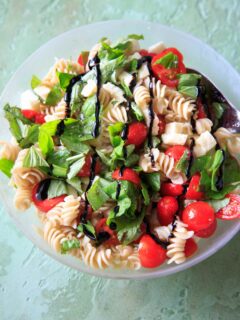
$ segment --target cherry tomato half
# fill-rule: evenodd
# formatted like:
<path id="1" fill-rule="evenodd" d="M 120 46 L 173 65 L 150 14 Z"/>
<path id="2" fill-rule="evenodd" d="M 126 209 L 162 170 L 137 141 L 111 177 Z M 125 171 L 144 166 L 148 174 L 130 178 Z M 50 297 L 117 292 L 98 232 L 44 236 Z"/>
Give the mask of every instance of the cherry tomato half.
<path id="1" fill-rule="evenodd" d="M 204 199 L 204 193 L 200 191 L 199 192 L 200 185 L 200 181 L 201 177 L 199 173 L 197 173 L 193 175 L 190 182 L 186 193 L 185 198 L 189 200 L 200 200 Z"/>
<path id="2" fill-rule="evenodd" d="M 169 225 L 173 220 L 174 216 L 178 210 L 179 207 L 177 199 L 171 196 L 164 196 L 164 197 L 160 199 L 157 205 L 157 211 L 158 219 L 161 225 Z"/>
<path id="3" fill-rule="evenodd" d="M 194 239 L 191 238 L 186 240 L 184 252 L 186 257 L 190 257 L 191 256 L 198 250 L 198 246 L 196 242 L 195 243 Z"/>
<path id="4" fill-rule="evenodd" d="M 185 151 L 189 151 L 189 156 L 190 154 L 190 152 L 188 148 L 184 146 L 180 145 L 174 145 L 176 146 L 169 147 L 165 152 L 165 154 L 169 156 L 174 158 L 175 162 L 178 162 L 181 158 L 183 155 Z"/>
<path id="5" fill-rule="evenodd" d="M 141 181 L 138 175 L 133 169 L 129 168 L 124 168 L 122 175 L 120 169 L 116 169 L 112 174 L 112 178 L 116 180 L 126 180 L 131 182 L 137 185 L 140 185 L 141 183 Z"/>
<path id="6" fill-rule="evenodd" d="M 26 118 L 38 124 L 42 124 L 45 123 L 45 115 L 39 112 L 32 110 L 28 109 L 24 109 L 22 110 L 21 111 L 22 115 Z"/>
<path id="7" fill-rule="evenodd" d="M 166 250 L 164 249 L 159 245 L 148 235 L 143 235 L 140 241 L 139 246 L 138 252 L 139 254 L 139 258 L 142 266 L 146 268 L 154 268 L 159 266 L 165 262 L 166 258 Z"/>
<path id="8" fill-rule="evenodd" d="M 36 207 L 42 212 L 47 212 L 51 210 L 53 208 L 58 204 L 61 202 L 63 202 L 65 198 L 68 195 L 62 195 L 51 199 L 39 200 L 36 197 L 37 192 L 39 187 L 39 184 L 36 184 L 33 189 L 32 192 L 32 200 Z"/>
<path id="9" fill-rule="evenodd" d="M 143 56 L 149 56 L 153 57 L 157 55 L 155 53 L 151 53 L 144 49 L 140 50 L 139 53 Z"/>
<path id="10" fill-rule="evenodd" d="M 205 111 L 204 107 L 202 103 L 201 98 L 197 98 L 196 104 L 197 106 L 197 119 L 200 119 L 207 118 L 207 115 Z"/>
<path id="11" fill-rule="evenodd" d="M 212 236 L 215 232 L 217 227 L 217 220 L 215 219 L 213 223 L 207 228 L 196 232 L 195 233 L 196 236 L 202 238 L 208 238 Z"/>
<path id="12" fill-rule="evenodd" d="M 171 182 L 165 182 L 161 184 L 161 194 L 164 196 L 171 196 L 175 197 L 183 194 L 183 189 L 184 191 L 183 185 L 170 183 Z"/>
<path id="13" fill-rule="evenodd" d="M 228 194 L 226 197 L 230 199 L 229 204 L 225 207 L 221 209 L 216 213 L 216 217 L 223 220 L 230 220 L 238 218 L 240 218 L 240 195 L 234 194 Z"/>
<path id="14" fill-rule="evenodd" d="M 207 203 L 202 201 L 198 201 L 188 205 L 183 211 L 182 216 L 182 221 L 188 225 L 188 229 L 197 232 L 201 230 L 207 229 L 213 223 L 215 219 L 214 209 Z"/>
<path id="15" fill-rule="evenodd" d="M 77 175 L 77 176 L 82 177 L 89 177 L 90 175 L 91 168 L 92 158 L 90 154 L 89 153 L 86 157 L 85 162 L 83 166 Z M 99 161 L 97 159 L 95 169 L 95 174 L 99 174 L 101 170 L 101 165 Z"/>
<path id="16" fill-rule="evenodd" d="M 126 145 L 134 144 L 137 148 L 138 147 L 143 144 L 143 143 L 146 139 L 148 132 L 146 125 L 140 122 L 136 122 L 131 124 L 130 124 L 128 128 L 128 132 L 127 136 Z"/>
<path id="17" fill-rule="evenodd" d="M 106 224 L 107 218 L 101 218 L 97 223 L 95 228 L 97 235 L 101 232 L 107 232 L 109 234 L 110 238 L 108 240 L 104 241 L 104 245 L 110 246 L 117 245 L 119 244 L 119 240 L 118 240 L 116 232 L 114 230 L 110 229 L 110 227 Z"/>

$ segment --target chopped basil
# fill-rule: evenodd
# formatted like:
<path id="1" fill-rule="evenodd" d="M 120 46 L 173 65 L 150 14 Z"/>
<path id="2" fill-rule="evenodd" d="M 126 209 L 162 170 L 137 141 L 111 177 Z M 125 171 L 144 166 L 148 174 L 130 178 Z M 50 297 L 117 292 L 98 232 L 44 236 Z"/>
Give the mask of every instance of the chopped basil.
<path id="1" fill-rule="evenodd" d="M 68 240 L 64 240 L 61 244 L 61 252 L 62 254 L 66 254 L 67 252 L 73 250 L 71 249 L 76 249 L 80 247 L 80 243 L 78 239 L 74 238 L 75 239 Z"/>
<path id="2" fill-rule="evenodd" d="M 68 86 L 72 78 L 76 76 L 75 75 L 67 73 L 59 72 L 57 69 L 56 73 L 59 80 L 59 82 L 61 89 L 66 90 L 66 89 Z"/>
<path id="3" fill-rule="evenodd" d="M 144 202 L 145 205 L 149 205 L 150 203 L 150 197 L 149 195 L 147 186 L 143 183 L 141 185 L 141 190 Z"/>
<path id="4" fill-rule="evenodd" d="M 19 142 L 19 146 L 22 148 L 28 148 L 34 144 L 38 141 L 39 133 L 39 125 L 34 125 L 30 126 L 27 126 L 26 134 L 24 138 Z"/>
<path id="5" fill-rule="evenodd" d="M 54 143 L 52 138 L 56 133 L 58 125 L 59 124 L 61 120 L 57 120 L 53 121 L 42 124 L 39 130 L 38 143 L 42 153 L 44 154 L 42 155 L 46 155 L 48 154 L 54 150 Z"/>
<path id="6" fill-rule="evenodd" d="M 70 157 L 70 153 L 66 148 L 62 147 L 60 147 L 62 148 L 55 151 L 50 152 L 47 157 L 47 161 L 49 164 L 56 165 L 62 167 L 68 167 L 67 159 Z"/>
<path id="7" fill-rule="evenodd" d="M 127 38 L 129 39 L 142 40 L 144 39 L 144 37 L 141 33 L 141 35 L 135 34 L 130 34 L 130 36 L 129 34 Z"/>
<path id="8" fill-rule="evenodd" d="M 150 189 L 156 192 L 160 190 L 161 182 L 160 173 L 156 172 L 157 173 L 141 173 L 141 178 L 148 187 Z"/>
<path id="9" fill-rule="evenodd" d="M 31 81 L 31 87 L 33 90 L 38 86 L 40 85 L 42 81 L 41 82 L 41 78 L 40 80 L 36 75 L 33 75 Z"/>
<path id="10" fill-rule="evenodd" d="M 84 102 L 84 99 L 82 95 L 81 94 L 83 88 L 85 83 L 83 81 L 79 81 L 73 86 L 72 90 L 70 106 L 71 112 L 71 116 L 74 115 L 78 116 L 79 112 L 80 113 L 82 106 Z"/>
<path id="11" fill-rule="evenodd" d="M 83 193 L 83 191 L 81 185 L 81 179 L 78 177 L 74 177 L 70 179 L 67 179 L 66 181 L 67 183 L 74 188 L 81 194 Z"/>
<path id="12" fill-rule="evenodd" d="M 212 117 L 213 119 L 213 129 L 216 130 L 219 124 L 219 122 L 223 115 L 225 110 L 228 107 L 223 103 L 213 102 L 211 108 L 213 109 L 211 109 L 213 113 L 214 117 Z"/>
<path id="13" fill-rule="evenodd" d="M 192 99 L 196 99 L 198 95 L 198 88 L 195 86 L 182 86 L 177 90 L 184 95 L 191 97 Z"/>
<path id="14" fill-rule="evenodd" d="M 77 228 L 78 230 L 79 231 L 83 233 L 87 232 L 86 231 L 92 235 L 96 238 L 96 233 L 94 227 L 90 221 L 88 219 L 87 223 L 83 223 L 79 224 Z"/>
<path id="15" fill-rule="evenodd" d="M 68 193 L 67 191 L 67 187 L 65 182 L 61 180 L 58 180 L 52 179 L 49 186 L 48 191 L 48 199 L 54 198 Z"/>
<path id="16" fill-rule="evenodd" d="M 190 87 L 195 86 L 197 85 L 199 80 L 201 79 L 201 75 L 200 75 L 193 73 L 189 73 L 185 74 L 178 74 L 177 78 L 179 79 L 178 88 L 178 90 L 182 88 L 183 87 Z"/>
<path id="17" fill-rule="evenodd" d="M 37 150 L 33 145 L 28 151 L 23 161 L 23 167 L 29 168 L 40 167 L 49 167 L 49 165 L 39 152 Z"/>
<path id="18" fill-rule="evenodd" d="M 137 105 L 136 103 L 132 102 L 131 105 L 131 110 L 132 110 L 134 115 L 138 121 L 143 121 L 144 119 L 144 118 L 143 114 L 141 110 Z"/>
<path id="19" fill-rule="evenodd" d="M 91 187 L 87 192 L 87 198 L 89 202 L 94 210 L 98 210 L 109 198 L 109 197 L 104 191 L 101 182 L 101 178 L 100 180 L 99 178 L 95 180 Z"/>
<path id="20" fill-rule="evenodd" d="M 0 158 L 0 169 L 6 176 L 10 178 L 11 176 L 11 171 L 14 165 L 14 161 L 2 158 L 1 160 Z"/>
<path id="21" fill-rule="evenodd" d="M 46 99 L 45 104 L 51 106 L 55 106 L 62 98 L 62 91 L 59 84 L 56 84 L 51 90 L 48 95 Z"/>
<path id="22" fill-rule="evenodd" d="M 67 176 L 68 168 L 59 166 L 54 164 L 51 166 L 53 166 L 52 171 L 53 176 L 61 178 L 66 178 Z"/>
<path id="23" fill-rule="evenodd" d="M 76 161 L 72 163 L 69 169 L 68 176 L 67 174 L 68 179 L 70 179 L 76 176 L 81 169 L 85 163 L 85 155 L 83 154 L 81 154 Z"/>
<path id="24" fill-rule="evenodd" d="M 156 60 L 154 64 L 156 65 L 159 64 L 163 66 L 168 69 L 175 68 L 177 67 L 178 63 L 178 59 L 177 55 L 176 55 L 171 52 L 169 52 L 157 60 Z"/>
<path id="25" fill-rule="evenodd" d="M 188 166 L 188 157 L 189 153 L 186 149 L 183 154 L 179 160 L 176 165 L 176 170 L 182 172 L 182 173 L 186 173 L 186 170 Z"/>
<path id="26" fill-rule="evenodd" d="M 133 96 L 131 91 L 129 87 L 123 82 L 121 82 L 121 86 L 123 90 L 127 97 L 132 97 Z"/>

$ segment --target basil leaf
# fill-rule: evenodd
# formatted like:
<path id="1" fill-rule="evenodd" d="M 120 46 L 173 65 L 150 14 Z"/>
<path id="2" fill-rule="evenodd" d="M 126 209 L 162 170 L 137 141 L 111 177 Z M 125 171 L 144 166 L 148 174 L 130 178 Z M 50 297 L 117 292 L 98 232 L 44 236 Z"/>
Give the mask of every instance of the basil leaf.
<path id="1" fill-rule="evenodd" d="M 196 99 L 198 95 L 198 88 L 195 86 L 182 86 L 177 90 L 184 95 L 191 97 L 192 99 Z"/>
<path id="2" fill-rule="evenodd" d="M 54 143 L 52 138 L 45 130 L 41 130 L 41 127 L 40 129 L 39 136 L 38 140 L 39 146 L 43 155 L 46 156 L 48 153 L 53 151 L 54 149 Z"/>
<path id="3" fill-rule="evenodd" d="M 14 161 L 2 158 L 1 160 L 0 158 L 0 169 L 6 176 L 10 178 L 11 176 L 11 171 L 14 165 Z"/>
<path id="4" fill-rule="evenodd" d="M 27 132 L 25 137 L 19 142 L 19 146 L 22 148 L 28 148 L 34 144 L 38 141 L 39 133 L 39 125 L 32 125 L 27 127 Z"/>
<path id="5" fill-rule="evenodd" d="M 123 90 L 127 97 L 132 97 L 133 96 L 131 91 L 129 87 L 123 82 L 121 82 L 121 86 Z"/>
<path id="6" fill-rule="evenodd" d="M 68 86 L 72 78 L 76 76 L 73 74 L 66 73 L 60 72 L 57 70 L 56 73 L 59 80 L 59 82 L 61 89 L 66 90 L 66 89 Z"/>
<path id="7" fill-rule="evenodd" d="M 186 173 L 186 172 L 188 165 L 188 154 L 189 154 L 187 150 L 185 150 L 183 154 L 179 160 L 176 165 L 176 170 L 182 172 L 182 173 Z"/>
<path id="8" fill-rule="evenodd" d="M 143 114 L 141 110 L 137 105 L 136 103 L 132 102 L 131 105 L 131 110 L 132 110 L 134 115 L 138 121 L 143 121 L 144 119 L 144 118 Z"/>
<path id="9" fill-rule="evenodd" d="M 68 167 L 67 159 L 70 157 L 70 152 L 64 147 L 56 151 L 53 151 L 48 154 L 47 161 L 49 164 L 56 165 L 62 167 Z"/>
<path id="10" fill-rule="evenodd" d="M 179 90 L 183 87 L 190 87 L 195 86 L 197 85 L 199 80 L 201 79 L 201 75 L 200 75 L 193 73 L 189 73 L 185 74 L 178 74 L 177 78 L 179 79 L 178 86 L 178 90 Z"/>
<path id="11" fill-rule="evenodd" d="M 191 168 L 191 175 L 194 175 L 195 173 L 200 172 L 204 169 L 210 166 L 211 164 L 211 156 L 209 155 L 205 155 L 200 157 L 199 157 L 195 159 L 194 160 L 193 164 Z"/>
<path id="12" fill-rule="evenodd" d="M 52 179 L 49 186 L 48 191 L 48 199 L 51 199 L 68 193 L 67 190 L 67 188 L 65 182 L 61 180 L 58 180 Z"/>
<path id="13" fill-rule="evenodd" d="M 63 167 L 56 165 L 53 164 L 52 167 L 53 167 L 52 170 L 52 175 L 56 177 L 62 178 L 66 178 L 67 176 L 68 168 L 64 167 Z"/>
<path id="14" fill-rule="evenodd" d="M 40 85 L 42 81 L 37 76 L 33 75 L 31 81 L 31 87 L 33 90 L 38 86 Z"/>
<path id="15" fill-rule="evenodd" d="M 94 183 L 93 183 L 91 187 L 87 192 L 87 198 L 89 202 L 94 210 L 98 210 L 109 198 L 109 197 L 104 191 L 101 183 L 101 179 L 96 179 Z"/>
<path id="16" fill-rule="evenodd" d="M 225 110 L 228 107 L 223 103 L 213 102 L 211 108 L 213 115 L 213 128 L 214 130 L 217 129 L 219 122 L 223 115 Z"/>
<path id="17" fill-rule="evenodd" d="M 67 176 L 69 180 L 70 179 L 76 176 L 79 172 L 85 163 L 85 155 L 83 154 L 82 153 L 81 157 L 79 157 L 77 161 L 76 161 L 70 166 L 69 171 Z"/>
<path id="18" fill-rule="evenodd" d="M 131 34 L 127 36 L 128 39 L 143 40 L 144 38 L 145 37 L 141 34 L 142 35 L 135 34 Z"/>
<path id="19" fill-rule="evenodd" d="M 119 145 L 119 141 L 115 139 L 115 137 L 119 137 L 121 139 L 119 136 L 123 130 L 124 126 L 124 124 L 120 122 L 118 122 L 114 124 L 109 126 L 108 129 L 111 142 L 114 147 L 118 145 Z"/>
<path id="20" fill-rule="evenodd" d="M 239 165 L 236 159 L 232 157 L 231 157 L 229 153 L 225 151 L 225 159 L 223 167 L 223 179 L 224 185 L 240 182 L 240 174 Z"/>
<path id="21" fill-rule="evenodd" d="M 79 224 L 77 228 L 80 232 L 85 233 L 86 231 L 92 235 L 96 238 L 97 238 L 96 234 L 95 229 L 91 222 L 88 219 L 87 223 L 83 224 L 84 223 Z"/>
<path id="22" fill-rule="evenodd" d="M 74 238 L 70 240 L 64 240 L 61 244 L 61 252 L 62 254 L 66 254 L 67 252 L 73 250 L 71 249 L 75 249 L 80 248 L 80 243 L 78 239 Z"/>
<path id="23" fill-rule="evenodd" d="M 132 73 L 136 72 L 138 67 L 138 60 L 136 59 L 132 59 L 129 64 L 129 71 Z"/>
<path id="24" fill-rule="evenodd" d="M 217 212 L 221 209 L 225 207 L 229 204 L 230 200 L 229 198 L 224 198 L 226 199 L 218 200 L 210 200 L 206 201 L 207 203 L 213 207 L 215 212 Z"/>
<path id="25" fill-rule="evenodd" d="M 32 146 L 28 151 L 23 161 L 23 167 L 29 168 L 40 167 L 49 167 L 49 165 L 39 152 L 38 152 L 34 146 Z"/>
<path id="26" fill-rule="evenodd" d="M 141 185 L 141 188 L 142 186 L 141 190 L 144 201 L 145 206 L 146 205 L 149 205 L 150 203 L 150 198 L 147 187 L 143 182 Z"/>
<path id="27" fill-rule="evenodd" d="M 101 61 L 100 66 L 101 73 L 101 77 L 102 83 L 107 83 L 105 82 L 110 81 L 111 77 L 114 72 L 115 71 L 123 67 L 126 62 L 124 55 L 122 55 L 117 58 L 109 61 L 107 60 Z"/>
<path id="28" fill-rule="evenodd" d="M 161 183 L 160 173 L 156 172 L 157 173 L 143 173 L 141 174 L 141 178 L 148 187 L 152 190 L 156 192 L 160 190 Z"/>
<path id="29" fill-rule="evenodd" d="M 176 55 L 171 52 L 170 52 L 166 54 L 157 60 L 156 60 L 154 64 L 156 65 L 158 64 L 162 65 L 166 68 L 168 69 L 175 68 L 177 67 L 178 63 L 178 59 L 177 55 Z"/>
<path id="30" fill-rule="evenodd" d="M 81 194 L 83 193 L 83 191 L 81 185 L 81 179 L 78 177 L 74 177 L 70 179 L 67 179 L 66 181 L 67 183 L 74 188 Z"/>
<path id="31" fill-rule="evenodd" d="M 70 106 L 71 112 L 71 116 L 74 115 L 79 114 L 81 110 L 82 106 L 84 102 L 84 98 L 81 94 L 82 91 L 84 86 L 84 82 L 83 81 L 79 81 L 73 86 L 72 90 Z"/>
<path id="32" fill-rule="evenodd" d="M 217 174 L 220 166 L 221 165 L 224 158 L 223 155 L 223 151 L 221 150 L 217 150 L 215 153 L 213 160 L 213 162 L 210 168 L 209 167 L 209 171 L 211 174 L 211 190 L 215 191 L 219 191 L 218 190 L 216 187 Z"/>
<path id="33" fill-rule="evenodd" d="M 49 106 L 55 106 L 62 98 L 62 92 L 59 84 L 56 84 L 51 90 L 48 95 L 46 99 L 45 104 Z"/>

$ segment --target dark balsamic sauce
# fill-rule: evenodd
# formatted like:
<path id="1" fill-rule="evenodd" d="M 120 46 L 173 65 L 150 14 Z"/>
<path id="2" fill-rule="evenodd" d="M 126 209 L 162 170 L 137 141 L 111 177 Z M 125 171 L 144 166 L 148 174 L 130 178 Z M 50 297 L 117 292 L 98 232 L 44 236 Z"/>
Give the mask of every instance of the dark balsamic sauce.
<path id="1" fill-rule="evenodd" d="M 101 79 L 100 60 L 97 54 L 94 58 L 89 61 L 89 68 L 91 71 L 94 67 L 96 72 L 97 88 L 96 99 L 95 118 L 95 123 L 93 131 L 93 137 L 98 137 L 100 129 L 100 111 L 101 107 L 99 95 L 100 95 L 101 83 Z"/>
<path id="2" fill-rule="evenodd" d="M 123 141 L 126 141 L 128 135 L 128 131 L 129 125 L 128 123 L 125 123 L 121 134 L 121 139 L 122 137 Z M 124 145 L 123 148 L 123 156 L 125 160 L 127 157 L 127 152 L 126 145 Z"/>
<path id="3" fill-rule="evenodd" d="M 217 177 L 217 180 L 215 185 L 218 191 L 221 191 L 223 188 L 223 172 L 224 164 L 226 156 L 225 152 L 222 148 L 221 150 L 219 145 L 217 145 L 217 149 L 220 149 L 222 152 L 223 158 L 220 166 L 219 169 Z"/>
<path id="4" fill-rule="evenodd" d="M 147 234 L 158 244 L 163 248 L 166 249 L 169 243 L 161 240 L 154 234 L 151 232 L 149 223 L 148 222 L 146 218 L 146 216 L 143 221 L 145 223 L 146 227 L 146 234 Z"/>
<path id="5" fill-rule="evenodd" d="M 65 125 L 64 120 L 61 120 L 59 124 L 57 125 L 56 136 L 59 136 L 63 134 L 64 133 Z"/>
<path id="6" fill-rule="evenodd" d="M 48 191 L 51 181 L 51 179 L 46 179 L 42 181 L 39 184 L 36 194 L 36 199 L 40 201 L 44 200 L 48 198 Z"/>
<path id="7" fill-rule="evenodd" d="M 191 173 L 191 168 L 193 164 L 194 160 L 193 153 L 193 149 L 195 145 L 195 141 L 193 137 L 191 140 L 190 149 L 190 156 L 188 164 L 186 171 L 186 176 L 189 180 Z"/>

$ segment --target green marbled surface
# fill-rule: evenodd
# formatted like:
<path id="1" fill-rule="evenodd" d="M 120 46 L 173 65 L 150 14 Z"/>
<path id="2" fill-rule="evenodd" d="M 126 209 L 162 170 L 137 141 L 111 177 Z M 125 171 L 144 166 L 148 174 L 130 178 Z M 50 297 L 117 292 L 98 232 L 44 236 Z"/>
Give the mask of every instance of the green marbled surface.
<path id="1" fill-rule="evenodd" d="M 234 320 L 239 318 L 240 310 L 240 270 L 239 235 L 220 251 L 206 261 L 186 271 L 164 278 L 145 281 L 113 281 L 85 275 L 63 266 L 45 255 L 36 248 L 19 232 L 6 212 L 0 209 L 0 320 L 53 320 L 57 319 L 106 320 L 150 320 Z M 101 20 L 120 19 L 139 19 L 152 21 L 173 26 L 193 34 L 211 45 L 240 71 L 240 0 L 213 0 L 162 1 L 92 0 L 33 0 L 0 0 L 0 90 L 4 89 L 4 84 L 19 65 L 37 48 L 51 38 L 74 27 Z"/>

